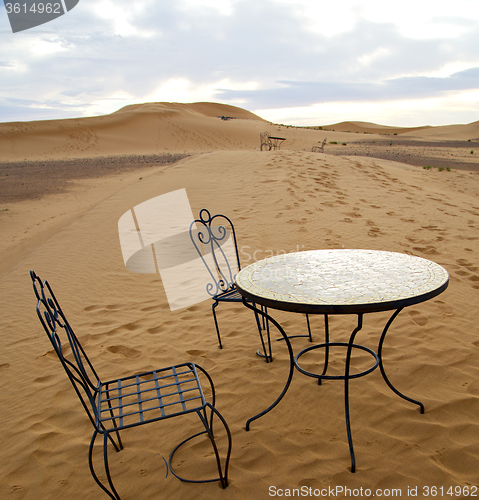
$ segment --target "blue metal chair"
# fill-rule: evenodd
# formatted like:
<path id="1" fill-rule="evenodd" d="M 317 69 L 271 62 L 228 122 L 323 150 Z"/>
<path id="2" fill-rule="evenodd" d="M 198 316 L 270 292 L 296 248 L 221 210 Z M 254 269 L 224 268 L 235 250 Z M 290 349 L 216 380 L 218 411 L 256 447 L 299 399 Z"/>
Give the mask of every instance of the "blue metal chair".
<path id="1" fill-rule="evenodd" d="M 67 375 L 75 390 L 94 428 L 89 450 L 89 465 L 92 476 L 101 489 L 114 500 L 121 500 L 113 484 L 109 469 L 107 444 L 109 440 L 117 452 L 124 448 L 119 431 L 130 428 L 191 413 L 197 414 L 205 429 L 189 437 L 176 446 L 169 457 L 168 466 L 174 476 L 183 481 L 192 482 L 208 482 L 219 481 L 224 489 L 228 484 L 227 476 L 232 443 L 230 430 L 225 420 L 215 407 L 215 391 L 212 379 L 204 369 L 197 365 L 189 362 L 104 382 L 101 381 L 66 318 L 48 282 L 40 279 L 34 272 L 30 271 L 37 302 L 37 314 Z M 180 477 L 172 468 L 172 457 L 181 445 L 203 434 L 207 434 L 213 447 L 219 476 L 213 479 L 191 480 Z M 103 453 L 104 465 L 108 486 L 102 483 L 95 472 L 93 464 L 93 448 L 98 435 L 103 436 Z M 224 463 L 224 470 L 213 432 L 213 415 L 218 417 L 226 430 L 228 446 Z M 212 404 L 206 401 L 198 375 L 204 375 L 210 384 L 212 392 Z"/>
<path id="2" fill-rule="evenodd" d="M 190 237 L 197 251 L 205 265 L 211 278 L 206 287 L 208 293 L 213 300 L 212 310 L 218 339 L 219 347 L 223 348 L 215 310 L 220 302 L 243 302 L 241 294 L 237 291 L 234 279 L 236 275 L 241 269 L 235 230 L 232 222 L 227 216 L 220 214 L 212 216 L 207 209 L 202 209 L 199 213 L 199 218 L 192 222 L 190 229 Z M 255 310 L 255 317 L 262 347 L 256 352 L 268 362 L 272 361 L 272 353 L 269 324 L 264 314 L 261 321 L 257 312 Z M 312 341 L 309 319 L 307 315 L 308 335 L 299 335 L 291 337 L 308 337 Z M 261 310 L 266 313 L 266 308 L 261 305 Z M 263 332 L 266 332 L 266 344 L 263 336 Z"/>

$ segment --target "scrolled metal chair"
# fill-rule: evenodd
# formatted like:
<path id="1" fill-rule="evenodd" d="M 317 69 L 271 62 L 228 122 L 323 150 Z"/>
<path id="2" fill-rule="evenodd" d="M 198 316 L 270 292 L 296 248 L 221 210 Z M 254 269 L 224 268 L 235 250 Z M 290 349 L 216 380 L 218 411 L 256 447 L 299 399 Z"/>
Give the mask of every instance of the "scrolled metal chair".
<path id="1" fill-rule="evenodd" d="M 271 137 L 270 133 L 267 131 L 260 133 L 260 135 L 261 144 L 260 149 L 261 151 L 265 150 L 270 151 L 273 149 L 273 144 L 270 137 Z"/>
<path id="2" fill-rule="evenodd" d="M 322 143 L 321 146 L 313 146 L 311 151 L 314 152 L 324 152 L 324 147 L 326 143 L 327 139 L 328 138 L 325 138 Z"/>
<path id="3" fill-rule="evenodd" d="M 206 284 L 206 290 L 213 300 L 212 310 L 219 346 L 223 348 L 215 309 L 220 302 L 230 302 L 242 303 L 242 297 L 236 288 L 234 278 L 241 268 L 235 231 L 233 223 L 227 216 L 220 214 L 212 216 L 207 209 L 202 209 L 199 214 L 199 218 L 192 222 L 190 228 L 190 237 L 194 246 L 206 267 L 211 278 L 210 282 Z M 259 316 L 255 312 L 255 318 L 262 348 L 256 352 L 268 362 L 272 360 L 271 345 L 269 334 L 269 327 L 266 321 L 260 322 Z M 267 345 L 263 337 L 263 331 L 267 331 Z"/>
<path id="4" fill-rule="evenodd" d="M 48 282 L 40 279 L 34 272 L 30 271 L 37 302 L 37 314 L 65 371 L 77 394 L 94 428 L 88 455 L 91 474 L 100 488 L 114 500 L 121 500 L 119 495 L 113 484 L 108 463 L 108 453 L 107 446 L 109 440 L 117 452 L 124 448 L 119 432 L 130 428 L 191 413 L 197 413 L 204 429 L 181 442 L 171 453 L 168 462 L 168 467 L 172 474 L 182 481 L 199 483 L 219 481 L 224 489 L 228 484 L 228 469 L 232 445 L 231 433 L 225 420 L 215 407 L 215 389 L 210 375 L 200 366 L 189 362 L 104 382 L 101 381 L 64 314 Z M 175 452 L 185 443 L 206 433 L 213 447 L 219 477 L 211 479 L 195 480 L 182 478 L 172 469 L 172 459 Z M 95 472 L 93 464 L 93 448 L 98 435 L 103 435 L 103 459 L 108 486 L 102 483 Z M 224 470 L 213 432 L 213 418 L 216 414 L 226 430 L 228 446 L 224 462 Z M 212 404 L 206 401 L 199 378 L 200 374 L 205 376 L 211 386 L 212 394 Z"/>
<path id="5" fill-rule="evenodd" d="M 199 211 L 199 218 L 192 222 L 190 229 L 190 237 L 197 251 L 204 263 L 211 278 L 206 288 L 213 301 L 212 310 L 219 346 L 223 348 L 215 310 L 220 302 L 242 302 L 243 298 L 236 288 L 234 279 L 237 273 L 241 270 L 241 266 L 234 226 L 231 220 L 226 216 L 221 214 L 211 215 L 207 208 Z M 258 314 L 255 310 L 255 317 L 261 344 L 261 348 L 257 350 L 258 355 L 265 358 L 266 362 L 273 361 L 269 325 L 267 318 L 267 307 L 260 306 L 263 313 L 261 321 Z M 312 343 L 312 337 L 308 315 L 306 315 L 308 331 L 308 335 L 295 335 L 288 338 L 307 337 Z M 266 342 L 262 335 L 266 331 Z"/>

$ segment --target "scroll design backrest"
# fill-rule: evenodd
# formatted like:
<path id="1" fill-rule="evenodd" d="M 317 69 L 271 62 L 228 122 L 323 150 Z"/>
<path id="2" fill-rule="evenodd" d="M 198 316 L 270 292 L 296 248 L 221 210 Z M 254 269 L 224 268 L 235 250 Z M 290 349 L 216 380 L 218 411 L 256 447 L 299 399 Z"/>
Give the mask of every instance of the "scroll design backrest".
<path id="1" fill-rule="evenodd" d="M 230 219 L 224 215 L 218 214 L 211 216 L 210 212 L 206 209 L 202 209 L 199 214 L 199 218 L 192 222 L 190 229 L 190 237 L 196 249 L 207 269 L 213 281 L 205 286 L 208 294 L 213 297 L 217 295 L 235 289 L 234 279 L 237 272 L 241 269 L 240 264 L 234 227 Z M 225 245 L 229 239 L 230 232 L 234 246 L 234 256 L 227 253 Z"/>
<path id="2" fill-rule="evenodd" d="M 101 382 L 91 363 L 66 318 L 47 280 L 42 281 L 34 272 L 30 271 L 34 291 L 37 298 L 37 314 L 48 337 L 80 400 L 92 423 L 96 428 L 98 420 L 96 401 L 99 388 Z"/>

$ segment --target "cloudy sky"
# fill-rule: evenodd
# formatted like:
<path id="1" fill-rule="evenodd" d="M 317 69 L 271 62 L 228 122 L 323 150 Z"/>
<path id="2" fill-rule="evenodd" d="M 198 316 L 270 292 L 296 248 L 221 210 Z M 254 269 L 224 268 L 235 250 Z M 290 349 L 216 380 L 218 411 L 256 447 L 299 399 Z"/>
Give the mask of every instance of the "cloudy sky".
<path id="1" fill-rule="evenodd" d="M 325 125 L 347 120 L 362 120 L 388 125 L 410 126 L 467 123 L 479 120 L 479 0 L 404 0 L 393 2 L 377 0 L 81 0 L 73 10 L 51 22 L 22 32 L 12 33 L 4 5 L 0 2 L 0 122 L 79 117 L 110 113 L 128 104 L 163 101 L 187 102 L 212 101 L 238 105 L 276 123 L 303 125 Z"/>

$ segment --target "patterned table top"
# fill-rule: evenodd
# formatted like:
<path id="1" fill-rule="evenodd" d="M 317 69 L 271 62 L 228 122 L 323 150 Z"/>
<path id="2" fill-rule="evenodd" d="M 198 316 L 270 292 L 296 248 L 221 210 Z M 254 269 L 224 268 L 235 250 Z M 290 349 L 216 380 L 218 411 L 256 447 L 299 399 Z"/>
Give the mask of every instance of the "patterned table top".
<path id="1" fill-rule="evenodd" d="M 277 309 L 309 313 L 330 314 L 341 314 L 371 312 L 395 309 L 422 302 L 442 293 L 448 286 L 449 276 L 446 270 L 434 262 L 421 258 L 400 253 L 371 250 L 339 249 L 335 250 L 317 250 L 279 255 L 253 263 L 239 272 L 236 277 L 236 285 L 242 295 L 260 304 Z"/>

